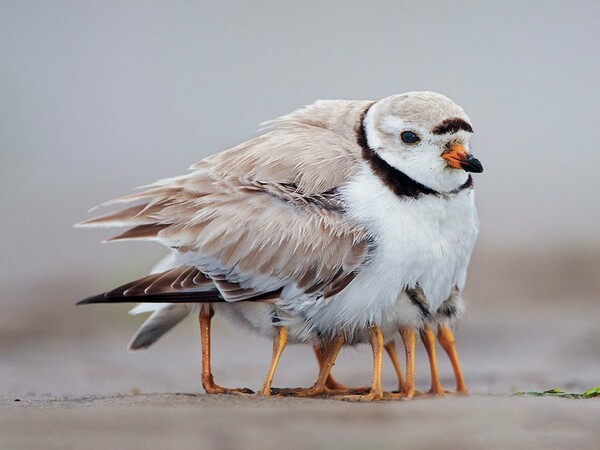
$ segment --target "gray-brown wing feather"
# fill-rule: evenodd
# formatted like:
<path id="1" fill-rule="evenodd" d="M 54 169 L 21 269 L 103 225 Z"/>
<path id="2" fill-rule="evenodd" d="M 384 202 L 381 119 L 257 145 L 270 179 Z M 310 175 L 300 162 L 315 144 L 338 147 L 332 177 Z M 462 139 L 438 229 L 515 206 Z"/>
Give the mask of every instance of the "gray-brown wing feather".
<path id="1" fill-rule="evenodd" d="M 104 226 L 130 224 L 133 228 L 110 240 L 155 240 L 178 251 L 185 262 L 213 279 L 222 296 L 229 301 L 253 299 L 293 284 L 303 292 L 325 291 L 331 283 L 337 282 L 336 287 L 329 287 L 329 292 L 338 291 L 342 280 L 350 280 L 366 257 L 369 237 L 365 229 L 347 219 L 338 191 L 359 169 L 360 148 L 348 132 L 348 123 L 357 123 L 366 102 L 324 102 L 276 122 L 274 130 L 231 149 L 208 158 L 194 165 L 190 174 L 159 182 L 148 190 L 108 203 L 126 203 L 141 200 L 143 204 L 106 216 L 86 221 L 83 225 Z M 194 288 L 188 276 L 180 280 L 182 289 Z"/>
<path id="2" fill-rule="evenodd" d="M 216 276 L 214 280 L 201 272 L 193 266 L 182 266 L 159 273 L 155 273 L 125 284 L 107 292 L 81 300 L 76 304 L 121 303 L 205 303 L 225 302 L 225 297 L 231 294 L 238 297 L 234 300 L 247 300 L 267 302 L 273 302 L 278 299 L 281 289 L 265 292 L 257 292 L 253 290 L 244 289 L 238 284 L 229 282 L 224 278 L 220 279 Z"/>

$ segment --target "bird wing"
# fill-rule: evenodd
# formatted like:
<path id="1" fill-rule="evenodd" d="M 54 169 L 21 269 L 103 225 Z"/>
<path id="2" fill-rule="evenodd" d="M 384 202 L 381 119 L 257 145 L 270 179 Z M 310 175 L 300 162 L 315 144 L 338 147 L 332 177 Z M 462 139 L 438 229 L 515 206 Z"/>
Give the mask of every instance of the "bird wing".
<path id="1" fill-rule="evenodd" d="M 182 266 L 194 268 L 211 279 L 225 301 L 264 299 L 266 294 L 276 292 L 280 295 L 323 294 L 333 295 L 349 283 L 366 257 L 370 237 L 365 229 L 347 218 L 339 190 L 359 168 L 360 148 L 346 125 L 356 126 L 367 102 L 335 102 L 328 104 L 321 102 L 316 115 L 310 108 L 275 121 L 271 131 L 231 149 L 207 158 L 192 166 L 192 172 L 183 176 L 160 181 L 141 192 L 114 200 L 105 205 L 124 204 L 137 201 L 142 203 L 113 213 L 83 222 L 82 226 L 131 226 L 127 231 L 109 240 L 148 240 L 157 241 L 177 251 Z M 180 286 L 179 293 L 195 289 Z M 319 114 L 330 121 L 319 120 Z"/>

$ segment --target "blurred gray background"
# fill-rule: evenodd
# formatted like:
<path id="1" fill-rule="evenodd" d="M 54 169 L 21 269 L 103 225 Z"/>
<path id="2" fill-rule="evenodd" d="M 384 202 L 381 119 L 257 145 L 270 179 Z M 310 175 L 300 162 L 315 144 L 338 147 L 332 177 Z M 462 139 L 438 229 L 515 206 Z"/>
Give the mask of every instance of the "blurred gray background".
<path id="1" fill-rule="evenodd" d="M 73 224 L 86 218 L 88 208 L 160 178 L 183 173 L 190 164 L 253 136 L 261 123 L 319 99 L 376 99 L 410 90 L 433 90 L 446 94 L 466 109 L 475 127 L 474 151 L 486 168 L 476 181 L 482 227 L 467 291 L 470 310 L 458 335 L 467 376 L 475 390 L 504 392 L 554 383 L 588 388 L 599 368 L 600 335 L 592 319 L 599 314 L 600 227 L 598 126 L 600 63 L 600 3 L 596 1 L 555 2 L 551 1 L 381 1 L 359 2 L 326 1 L 12 1 L 0 0 L 0 182 L 1 214 L 0 327 L 0 394 L 42 396 L 126 392 L 134 386 L 145 391 L 199 391 L 197 333 L 192 320 L 143 355 L 126 355 L 124 346 L 141 319 L 125 316 L 126 307 L 74 308 L 74 301 L 145 274 L 165 251 L 146 243 L 99 244 L 112 231 L 72 229 Z M 216 320 L 215 363 L 222 382 L 257 386 L 267 362 L 270 344 Z M 316 369 L 308 349 L 292 348 L 282 361 L 280 385 L 308 384 Z M 351 381 L 366 383 L 370 369 L 368 351 L 343 354 L 340 368 Z M 427 373 L 423 364 L 419 382 L 427 383 Z M 445 380 L 452 380 L 447 366 L 442 367 Z M 386 382 L 393 385 L 393 376 L 388 370 Z"/>

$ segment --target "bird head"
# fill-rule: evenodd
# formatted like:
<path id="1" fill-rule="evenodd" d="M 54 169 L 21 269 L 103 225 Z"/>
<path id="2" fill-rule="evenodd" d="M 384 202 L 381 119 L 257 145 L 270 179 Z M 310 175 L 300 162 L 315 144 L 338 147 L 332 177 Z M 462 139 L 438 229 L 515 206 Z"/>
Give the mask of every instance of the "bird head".
<path id="1" fill-rule="evenodd" d="M 483 172 L 482 164 L 470 152 L 470 141 L 473 131 L 470 121 L 463 109 L 445 96 L 432 92 L 410 92 L 385 98 L 373 104 L 364 118 L 364 130 L 368 146 L 382 159 L 391 166 L 401 171 L 416 181 L 439 192 L 449 192 L 463 185 L 468 179 L 468 172 Z"/>

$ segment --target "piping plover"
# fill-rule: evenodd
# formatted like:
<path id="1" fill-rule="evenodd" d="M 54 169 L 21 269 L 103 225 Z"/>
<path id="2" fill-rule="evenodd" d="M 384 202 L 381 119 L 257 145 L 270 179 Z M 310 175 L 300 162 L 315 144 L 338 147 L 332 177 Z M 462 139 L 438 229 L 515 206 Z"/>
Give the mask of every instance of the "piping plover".
<path id="1" fill-rule="evenodd" d="M 372 392 L 356 399 L 373 400 L 382 398 L 381 365 L 384 338 L 400 330 L 408 357 L 404 398 L 413 396 L 414 329 L 421 330 L 454 292 L 464 288 L 468 263 L 477 235 L 478 223 L 470 172 L 482 172 L 482 165 L 470 153 L 471 124 L 463 109 L 443 95 L 430 92 L 413 92 L 388 97 L 379 101 L 321 101 L 270 123 L 272 131 L 193 165 L 188 175 L 160 181 L 145 191 L 106 203 L 143 203 L 81 224 L 89 226 L 127 226 L 134 227 L 111 240 L 155 240 L 175 250 L 180 268 L 133 282 L 110 292 L 82 301 L 86 303 L 130 301 L 195 302 L 271 301 L 280 311 L 271 368 L 261 391 L 266 392 L 288 335 L 327 349 L 317 386 L 322 385 L 343 343 L 371 342 L 374 356 Z"/>

